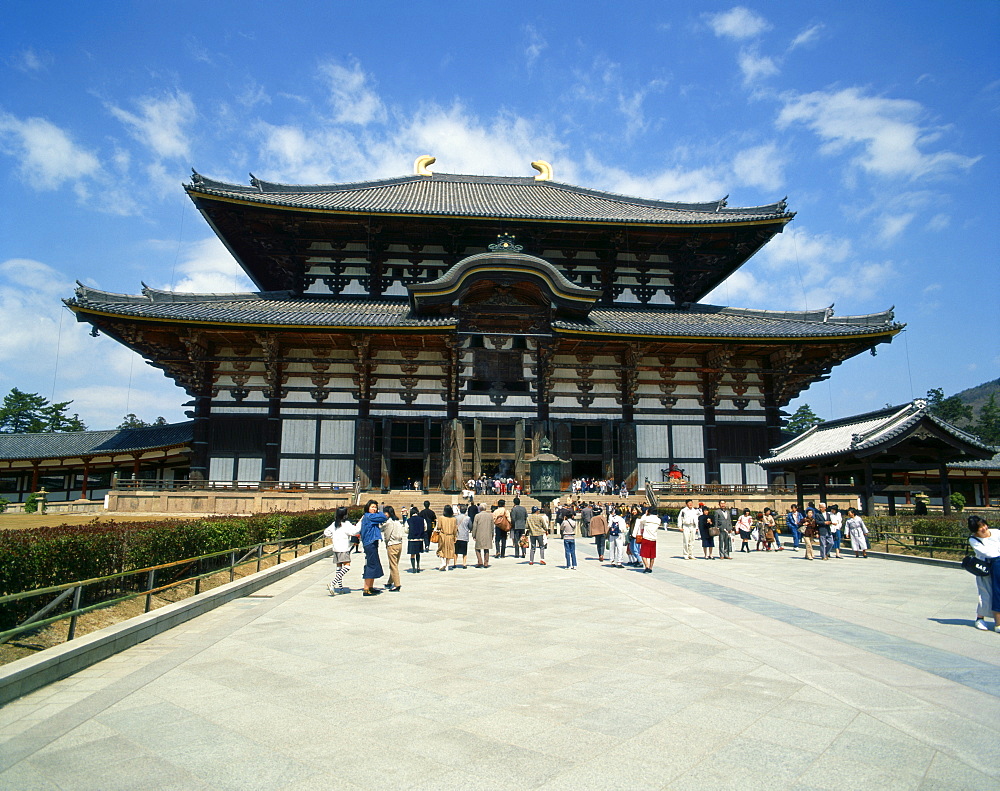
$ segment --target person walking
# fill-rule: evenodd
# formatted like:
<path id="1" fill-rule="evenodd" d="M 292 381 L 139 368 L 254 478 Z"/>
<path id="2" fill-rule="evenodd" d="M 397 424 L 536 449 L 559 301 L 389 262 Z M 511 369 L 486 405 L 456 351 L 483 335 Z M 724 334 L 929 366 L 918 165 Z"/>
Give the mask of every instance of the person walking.
<path id="1" fill-rule="evenodd" d="M 850 538 L 852 548 L 856 557 L 862 557 L 867 558 L 868 543 L 867 538 L 869 532 L 863 520 L 854 508 L 848 508 L 847 513 L 848 517 L 844 526 L 846 537 Z"/>
<path id="2" fill-rule="evenodd" d="M 991 573 L 986 576 L 976 576 L 979 597 L 975 625 L 978 630 L 990 630 L 985 619 L 992 614 L 995 632 L 1000 633 L 1000 530 L 990 528 L 986 520 L 978 515 L 971 515 L 966 519 L 970 536 L 969 543 L 977 558 L 987 563 Z"/>
<path id="3" fill-rule="evenodd" d="M 343 586 L 343 580 L 350 568 L 351 558 L 352 539 L 360 534 L 360 528 L 354 526 L 347 518 L 348 509 L 342 506 L 336 509 L 334 521 L 324 530 L 324 536 L 331 539 L 332 558 L 337 567 L 333 580 L 329 584 L 328 589 L 331 596 L 348 592 Z"/>
<path id="4" fill-rule="evenodd" d="M 484 507 L 475 516 L 472 523 L 471 534 L 474 541 L 477 559 L 476 568 L 489 568 L 490 550 L 493 544 L 494 532 L 494 523 L 492 513 Z"/>
<path id="5" fill-rule="evenodd" d="M 365 512 L 360 523 L 360 540 L 365 556 L 365 564 L 363 572 L 363 596 L 373 596 L 379 594 L 383 591 L 374 588 L 374 580 L 382 577 L 384 573 L 378 553 L 378 548 L 382 535 L 380 527 L 387 519 L 386 514 L 380 511 L 377 501 L 369 500 L 365 507 Z"/>
<path id="6" fill-rule="evenodd" d="M 639 540 L 640 555 L 644 568 L 642 573 L 652 573 L 656 555 L 658 532 L 661 522 L 655 507 L 649 507 L 643 516 L 639 519 L 635 532 Z"/>
<path id="7" fill-rule="evenodd" d="M 419 513 L 425 524 L 424 551 L 430 551 L 430 539 L 437 520 L 437 515 L 430 507 L 430 502 L 426 499 L 423 503 L 423 510 Z"/>
<path id="8" fill-rule="evenodd" d="M 731 559 L 732 535 L 732 519 L 730 511 L 727 506 L 725 501 L 720 501 L 718 507 L 713 515 L 713 524 L 718 530 L 718 542 L 719 557 L 723 559 Z"/>
<path id="9" fill-rule="evenodd" d="M 836 504 L 829 506 L 829 515 L 831 535 L 831 548 L 836 558 L 841 558 L 840 548 L 843 535 L 842 531 L 843 523 L 843 515 L 839 512 L 839 508 Z"/>
<path id="10" fill-rule="evenodd" d="M 802 538 L 805 548 L 805 559 L 810 561 L 815 559 L 813 547 L 815 542 L 819 541 L 819 531 L 814 517 L 812 512 L 807 512 L 802 521 L 800 526 Z"/>
<path id="11" fill-rule="evenodd" d="M 715 559 L 713 556 L 715 545 L 713 530 L 718 534 L 718 529 L 714 527 L 714 521 L 710 513 L 709 507 L 702 505 L 699 517 L 698 527 L 703 551 L 703 555 L 705 559 Z"/>
<path id="12" fill-rule="evenodd" d="M 678 521 L 682 534 L 682 544 L 684 559 L 686 560 L 695 559 L 693 554 L 696 539 L 698 532 L 698 519 L 701 512 L 693 506 L 693 500 L 690 499 L 685 502 L 685 507 L 681 509 L 678 515 Z"/>
<path id="13" fill-rule="evenodd" d="M 602 506 L 594 512 L 589 523 L 590 534 L 594 537 L 599 561 L 603 563 L 605 558 L 605 547 L 607 539 L 608 523 Z"/>
<path id="14" fill-rule="evenodd" d="M 628 528 L 627 522 L 618 508 L 611 517 L 609 522 L 608 535 L 610 550 L 610 564 L 618 568 L 623 568 L 626 554 L 626 540 Z"/>
<path id="15" fill-rule="evenodd" d="M 461 505 L 459 514 L 456 518 L 456 538 L 455 545 L 456 563 L 459 556 L 463 561 L 462 568 L 467 569 L 467 559 L 468 545 L 470 538 L 470 529 L 472 520 L 468 514 L 468 509 L 465 505 Z"/>
<path id="16" fill-rule="evenodd" d="M 795 503 L 790 507 L 786 517 L 786 525 L 791 533 L 793 541 L 792 551 L 797 551 L 800 545 L 801 539 L 800 531 L 803 519 L 803 515 Z"/>
<path id="17" fill-rule="evenodd" d="M 563 541 L 563 545 L 566 563 L 565 567 L 569 570 L 576 569 L 577 565 L 576 550 L 576 542 L 577 528 L 576 521 L 571 514 L 565 516 L 560 523 L 560 533 Z"/>
<path id="18" fill-rule="evenodd" d="M 820 560 L 828 560 L 832 551 L 833 541 L 831 530 L 831 523 L 830 516 L 825 503 L 820 502 L 818 506 L 817 516 L 815 518 L 815 522 L 819 537 Z"/>
<path id="19" fill-rule="evenodd" d="M 403 525 L 398 519 L 393 506 L 387 505 L 382 509 L 387 518 L 381 527 L 382 538 L 385 543 L 389 567 L 389 581 L 384 590 L 397 593 L 401 588 L 399 572 L 399 564 L 405 532 Z"/>
<path id="20" fill-rule="evenodd" d="M 415 506 L 411 506 L 409 517 L 407 521 L 408 537 L 407 551 L 410 557 L 411 573 L 420 573 L 420 557 L 424 550 L 425 544 L 426 523 Z"/>
<path id="21" fill-rule="evenodd" d="M 764 508 L 762 516 L 762 520 L 766 542 L 768 532 L 770 532 L 772 542 L 774 542 L 776 551 L 783 551 L 783 547 L 780 540 L 779 529 L 774 514 L 770 508 Z"/>
<path id="22" fill-rule="evenodd" d="M 443 514 L 438 520 L 436 528 L 438 533 L 437 554 L 441 559 L 440 571 L 447 571 L 451 560 L 450 567 L 454 570 L 456 558 L 457 523 L 453 513 L 452 505 L 444 505 Z"/>
<path id="23" fill-rule="evenodd" d="M 508 534 L 512 526 L 509 513 L 505 506 L 506 502 L 504 499 L 500 499 L 492 513 L 494 525 L 495 553 L 495 557 L 500 558 L 504 558 L 505 556 Z"/>
<path id="24" fill-rule="evenodd" d="M 748 553 L 750 552 L 749 545 L 754 528 L 753 520 L 749 508 L 744 508 L 742 515 L 737 520 L 736 528 L 742 543 L 739 551 Z M 757 548 L 759 551 L 760 545 L 760 541 L 758 538 Z"/>
<path id="25" fill-rule="evenodd" d="M 510 510 L 511 536 L 513 544 L 515 558 L 524 558 L 528 555 L 526 546 L 522 546 L 522 541 L 526 535 L 528 513 L 527 509 L 521 505 L 520 497 L 514 497 L 513 506 Z"/>
<path id="26" fill-rule="evenodd" d="M 545 542 L 548 530 L 549 522 L 548 516 L 540 511 L 537 506 L 533 506 L 526 524 L 529 536 L 530 546 L 530 552 L 529 565 L 534 565 L 536 549 L 538 550 L 540 559 L 540 564 L 545 566 Z"/>
<path id="27" fill-rule="evenodd" d="M 591 537 L 590 524 L 594 514 L 593 503 L 585 503 L 580 511 L 581 527 L 581 533 L 582 537 Z"/>

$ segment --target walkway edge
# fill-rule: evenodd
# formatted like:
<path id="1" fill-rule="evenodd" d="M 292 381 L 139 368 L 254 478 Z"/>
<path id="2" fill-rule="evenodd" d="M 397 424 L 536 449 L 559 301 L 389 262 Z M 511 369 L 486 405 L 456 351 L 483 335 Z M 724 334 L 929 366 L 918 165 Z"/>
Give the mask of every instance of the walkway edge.
<path id="1" fill-rule="evenodd" d="M 36 655 L 22 658 L 0 667 L 0 706 L 37 689 L 76 672 L 235 599 L 243 597 L 286 577 L 330 555 L 332 550 L 328 546 L 203 593 L 135 617 L 43 651 Z"/>

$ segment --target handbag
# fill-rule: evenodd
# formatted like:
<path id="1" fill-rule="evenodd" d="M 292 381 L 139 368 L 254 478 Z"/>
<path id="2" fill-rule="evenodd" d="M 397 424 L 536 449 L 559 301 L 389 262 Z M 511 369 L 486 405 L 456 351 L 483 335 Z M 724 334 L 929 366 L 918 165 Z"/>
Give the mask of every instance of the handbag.
<path id="1" fill-rule="evenodd" d="M 438 529 L 434 529 L 431 534 L 430 539 L 430 543 L 440 543 L 441 535 L 440 531 Z"/>
<path id="2" fill-rule="evenodd" d="M 708 533 L 710 537 L 715 537 L 719 536 L 720 532 L 719 528 L 714 526 L 708 528 Z"/>
<path id="3" fill-rule="evenodd" d="M 988 562 L 980 559 L 974 555 L 967 555 L 961 562 L 962 567 L 967 571 L 978 577 L 982 577 L 989 576 L 991 572 Z"/>

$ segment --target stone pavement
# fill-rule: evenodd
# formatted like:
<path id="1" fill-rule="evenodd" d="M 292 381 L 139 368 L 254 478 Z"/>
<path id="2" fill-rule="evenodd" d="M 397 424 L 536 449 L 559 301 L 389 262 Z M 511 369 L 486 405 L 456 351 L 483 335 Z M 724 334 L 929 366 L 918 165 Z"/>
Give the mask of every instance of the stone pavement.
<path id="1" fill-rule="evenodd" d="M 403 591 L 365 599 L 358 593 L 360 564 L 347 577 L 355 592 L 331 598 L 325 590 L 333 568 L 327 560 L 0 708 L 0 789 L 337 789 L 848 789 L 1000 789 L 1000 634 L 973 630 L 975 580 L 963 571 L 870 558 L 806 562 L 798 552 L 735 554 L 733 561 L 682 561 L 677 533 L 661 533 L 660 559 L 651 575 L 599 566 L 589 541 L 579 539 L 580 570 L 563 570 L 560 541 L 551 541 L 546 567 L 506 558 L 489 568 L 403 575 Z"/>

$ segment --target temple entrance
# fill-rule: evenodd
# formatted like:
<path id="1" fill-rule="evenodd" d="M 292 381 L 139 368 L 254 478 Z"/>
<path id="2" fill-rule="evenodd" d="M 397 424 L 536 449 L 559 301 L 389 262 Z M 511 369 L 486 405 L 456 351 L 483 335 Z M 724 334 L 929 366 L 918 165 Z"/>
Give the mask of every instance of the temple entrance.
<path id="1" fill-rule="evenodd" d="M 585 478 L 600 479 L 604 477 L 604 465 L 602 461 L 586 460 L 578 460 L 574 458 L 571 462 L 571 476 L 574 478 Z"/>
<path id="2" fill-rule="evenodd" d="M 426 484 L 423 480 L 424 472 L 424 459 L 404 458 L 394 458 L 391 465 L 390 488 L 394 489 L 413 488 L 421 488 Z"/>

